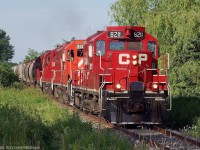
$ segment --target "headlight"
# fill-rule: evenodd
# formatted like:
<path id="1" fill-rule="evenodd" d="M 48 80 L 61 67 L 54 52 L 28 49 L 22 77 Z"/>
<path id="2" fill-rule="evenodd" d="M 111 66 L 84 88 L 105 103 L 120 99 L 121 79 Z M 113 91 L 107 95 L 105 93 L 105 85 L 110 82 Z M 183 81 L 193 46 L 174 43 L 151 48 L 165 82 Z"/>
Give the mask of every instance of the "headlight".
<path id="1" fill-rule="evenodd" d="M 133 62 L 133 65 L 137 65 L 138 63 L 135 59 Z"/>
<path id="2" fill-rule="evenodd" d="M 153 88 L 156 89 L 158 88 L 158 85 L 157 84 L 153 84 Z"/>
<path id="3" fill-rule="evenodd" d="M 120 84 L 116 84 L 116 88 L 119 89 L 121 89 L 121 85 Z"/>
<path id="4" fill-rule="evenodd" d="M 137 59 L 137 55 L 133 55 L 133 59 Z"/>

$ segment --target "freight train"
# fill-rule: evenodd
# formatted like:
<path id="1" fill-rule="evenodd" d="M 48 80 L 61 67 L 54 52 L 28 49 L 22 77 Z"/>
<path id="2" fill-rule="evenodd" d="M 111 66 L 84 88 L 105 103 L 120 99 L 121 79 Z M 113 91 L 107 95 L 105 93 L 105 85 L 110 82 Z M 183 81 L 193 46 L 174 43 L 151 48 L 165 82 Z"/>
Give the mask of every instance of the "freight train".
<path id="1" fill-rule="evenodd" d="M 66 42 L 52 50 L 48 50 L 37 58 L 27 63 L 22 63 L 18 65 L 16 71 L 19 75 L 20 79 L 24 81 L 28 84 L 39 85 L 42 90 L 54 95 L 57 99 L 62 99 L 63 103 L 67 103 L 93 114 L 99 115 L 108 121 L 114 124 L 162 124 L 166 110 L 171 110 L 170 87 L 168 81 L 167 68 L 161 69 L 158 68 L 159 49 L 158 44 L 158 40 L 145 31 L 145 27 L 133 26 L 109 26 L 103 31 L 99 31 L 83 40 L 74 40 L 70 42 Z"/>

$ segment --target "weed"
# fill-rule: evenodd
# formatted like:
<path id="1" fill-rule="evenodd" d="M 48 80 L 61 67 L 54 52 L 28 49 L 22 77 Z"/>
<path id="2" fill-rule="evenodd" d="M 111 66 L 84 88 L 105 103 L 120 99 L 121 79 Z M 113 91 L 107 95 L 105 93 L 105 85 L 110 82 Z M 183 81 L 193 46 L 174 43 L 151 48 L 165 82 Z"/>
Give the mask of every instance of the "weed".
<path id="1" fill-rule="evenodd" d="M 117 138 L 117 136 L 108 134 L 103 130 L 100 139 L 101 142 L 99 144 L 98 133 L 92 128 L 92 124 L 88 122 L 82 122 L 78 114 L 74 114 L 70 113 L 65 109 L 58 105 L 53 101 L 49 99 L 49 96 L 44 94 L 37 89 L 35 89 L 28 87 L 23 88 L 19 88 L 17 84 L 16 88 L 0 88 L 0 145 L 7 145 L 24 146 L 28 145 L 33 146 L 39 146 L 43 149 L 47 150 L 64 149 L 79 149 L 84 150 L 88 149 L 93 150 L 100 149 L 104 150 L 111 149 L 133 149 L 133 146 L 126 140 Z"/>

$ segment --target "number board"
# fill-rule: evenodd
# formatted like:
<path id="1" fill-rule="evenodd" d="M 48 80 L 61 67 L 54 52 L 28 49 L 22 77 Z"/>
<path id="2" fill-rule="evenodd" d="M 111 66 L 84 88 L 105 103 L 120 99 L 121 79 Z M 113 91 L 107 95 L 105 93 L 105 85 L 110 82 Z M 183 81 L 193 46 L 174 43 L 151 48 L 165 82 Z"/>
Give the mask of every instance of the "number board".
<path id="1" fill-rule="evenodd" d="M 112 31 L 108 32 L 108 37 L 113 38 L 122 38 L 123 36 L 123 32 L 119 31 Z"/>
<path id="2" fill-rule="evenodd" d="M 76 47 L 78 49 L 83 49 L 83 45 L 81 44 L 77 44 Z"/>
<path id="3" fill-rule="evenodd" d="M 133 32 L 133 37 L 136 38 L 143 38 L 144 37 L 144 33 L 142 32 L 137 31 L 139 32 Z"/>

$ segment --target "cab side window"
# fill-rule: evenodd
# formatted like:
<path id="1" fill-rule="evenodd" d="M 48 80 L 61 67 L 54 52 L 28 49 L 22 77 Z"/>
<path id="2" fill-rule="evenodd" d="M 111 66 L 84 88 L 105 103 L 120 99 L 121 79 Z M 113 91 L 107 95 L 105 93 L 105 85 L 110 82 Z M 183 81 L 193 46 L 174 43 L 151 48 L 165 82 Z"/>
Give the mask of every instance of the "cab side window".
<path id="1" fill-rule="evenodd" d="M 73 61 L 74 59 L 74 50 L 70 49 L 69 51 L 68 49 L 68 60 L 69 60 Z"/>
<path id="2" fill-rule="evenodd" d="M 99 56 L 101 55 L 102 57 L 105 53 L 105 41 L 103 40 L 98 40 L 96 43 L 96 55 Z"/>
<path id="3" fill-rule="evenodd" d="M 83 57 L 83 49 L 78 49 L 77 52 L 77 56 L 79 57 Z"/>
<path id="4" fill-rule="evenodd" d="M 48 65 L 50 61 L 50 57 L 47 57 L 46 60 L 46 65 Z"/>
<path id="5" fill-rule="evenodd" d="M 156 42 L 152 41 L 149 41 L 148 44 L 148 50 L 152 52 L 152 56 L 156 56 Z"/>

